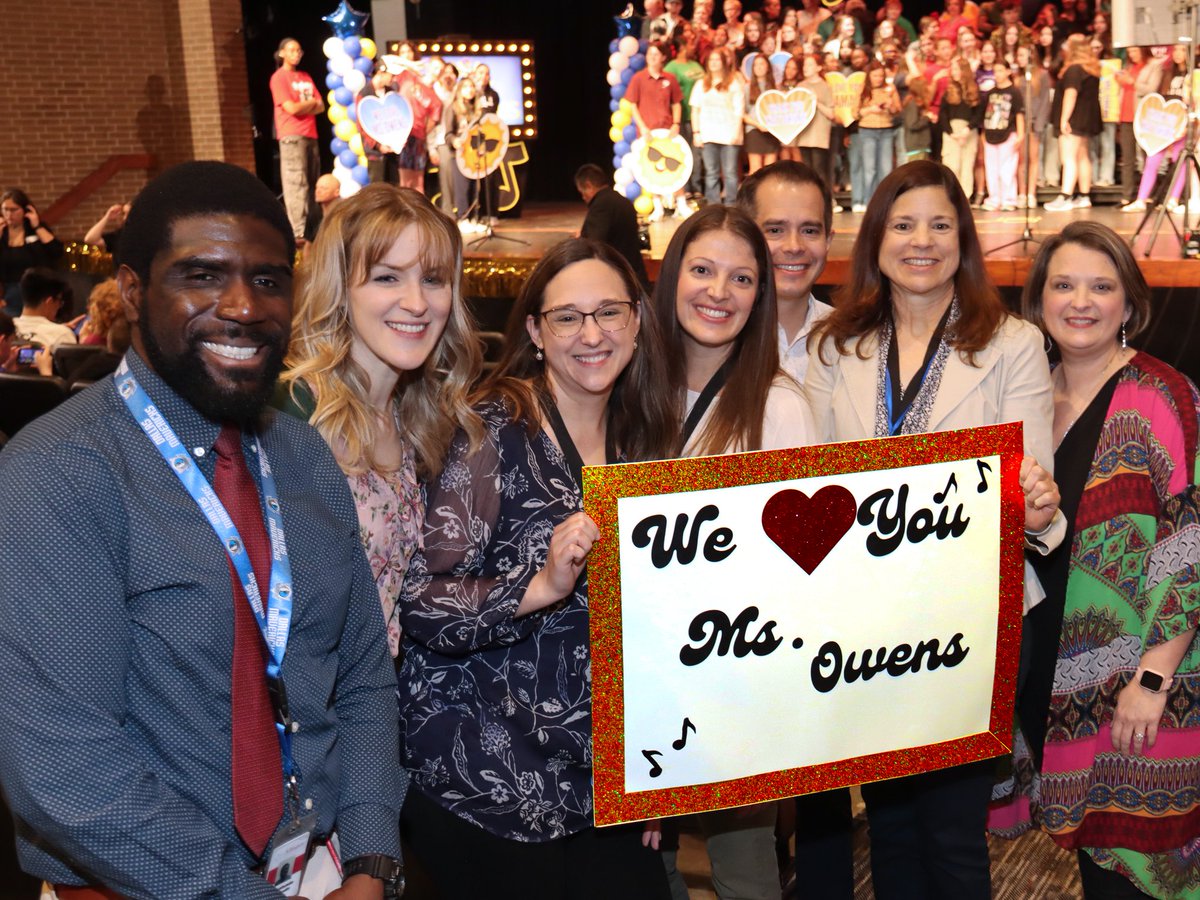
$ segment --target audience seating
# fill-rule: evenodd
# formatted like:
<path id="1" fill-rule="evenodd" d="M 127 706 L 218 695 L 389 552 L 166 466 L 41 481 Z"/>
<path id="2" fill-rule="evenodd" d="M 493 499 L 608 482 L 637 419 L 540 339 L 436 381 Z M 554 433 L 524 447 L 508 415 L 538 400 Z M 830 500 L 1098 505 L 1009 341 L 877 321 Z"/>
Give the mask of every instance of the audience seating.
<path id="1" fill-rule="evenodd" d="M 68 394 L 66 382 L 62 378 L 37 375 L 0 373 L 0 431 L 11 438 L 24 426 L 37 417 L 51 410 L 65 399 Z"/>

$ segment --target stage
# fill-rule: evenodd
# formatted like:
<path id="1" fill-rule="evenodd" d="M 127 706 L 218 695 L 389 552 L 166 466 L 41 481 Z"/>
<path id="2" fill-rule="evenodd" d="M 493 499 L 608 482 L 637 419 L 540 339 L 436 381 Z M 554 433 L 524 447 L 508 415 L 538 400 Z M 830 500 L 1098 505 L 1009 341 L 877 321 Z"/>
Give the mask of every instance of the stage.
<path id="1" fill-rule="evenodd" d="M 501 219 L 495 237 L 482 242 L 468 235 L 464 265 L 464 291 L 483 329 L 502 332 L 512 301 L 538 258 L 556 243 L 578 233 L 586 208 L 581 204 L 525 204 L 521 219 Z M 1144 254 L 1153 227 L 1153 218 L 1138 238 L 1135 254 L 1152 289 L 1153 313 L 1149 331 L 1135 343 L 1200 382 L 1200 306 L 1196 289 L 1200 287 L 1200 260 L 1180 258 L 1180 243 L 1169 223 L 1164 219 L 1148 258 Z M 1020 292 L 1037 250 L 1037 244 L 1004 246 L 1020 239 L 1024 226 L 1024 210 L 1009 213 L 975 211 L 975 219 L 990 276 L 1012 308 L 1019 308 Z M 1030 214 L 1030 228 L 1035 240 L 1058 231 L 1071 221 L 1086 219 L 1107 224 L 1128 240 L 1138 229 L 1144 215 L 1122 213 L 1116 205 L 1104 205 L 1081 210 L 1052 213 L 1039 207 Z M 819 297 L 827 298 L 832 287 L 843 283 L 852 264 L 853 244 L 862 215 L 845 212 L 833 215 L 834 237 L 828 262 L 815 290 Z M 659 262 L 679 220 L 669 219 L 650 225 L 651 251 L 646 261 L 651 280 L 657 278 Z M 1182 228 L 1182 216 L 1174 216 L 1176 226 Z M 1191 214 L 1188 222 L 1194 226 L 1197 216 Z"/>
<path id="2" fill-rule="evenodd" d="M 503 260 L 511 267 L 521 261 L 530 266 L 552 245 L 578 233 L 586 210 L 583 204 L 551 204 L 525 203 L 522 218 L 502 219 L 495 230 L 499 238 L 515 238 L 524 244 L 494 238 L 480 243 L 468 235 L 466 257 L 476 264 L 485 260 Z M 998 287 L 1022 287 L 1038 245 L 1013 245 L 992 251 L 1021 238 L 1024 227 L 1024 212 L 990 212 L 975 210 L 975 221 L 992 279 Z M 1164 219 L 1148 259 L 1143 255 L 1153 229 L 1153 217 L 1138 238 L 1136 255 L 1151 287 L 1200 287 L 1200 260 L 1181 259 L 1179 241 L 1169 222 Z M 1129 240 L 1143 220 L 1143 214 L 1121 213 L 1118 206 L 1107 205 L 1055 213 L 1039 208 L 1030 214 L 1030 226 L 1034 239 L 1059 231 L 1072 220 L 1087 219 L 1107 225 Z M 847 212 L 833 215 L 834 238 L 827 265 L 818 283 L 827 286 L 839 285 L 846 277 L 861 215 Z M 651 250 L 646 263 L 652 281 L 657 277 L 658 263 L 679 220 L 667 219 L 650 225 Z M 1197 215 L 1191 213 L 1188 224 L 1197 229 Z M 1173 216 L 1176 226 L 1183 230 L 1182 216 Z"/>

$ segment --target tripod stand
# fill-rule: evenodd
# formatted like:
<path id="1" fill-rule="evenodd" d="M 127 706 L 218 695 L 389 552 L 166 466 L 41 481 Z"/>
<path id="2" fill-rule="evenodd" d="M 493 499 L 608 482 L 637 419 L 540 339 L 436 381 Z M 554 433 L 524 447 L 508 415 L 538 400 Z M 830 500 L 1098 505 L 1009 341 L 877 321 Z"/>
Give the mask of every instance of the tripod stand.
<path id="1" fill-rule="evenodd" d="M 1032 195 L 1030 180 L 1032 173 L 1031 146 L 1032 126 L 1031 116 L 1032 104 L 1032 61 L 1025 66 L 1023 99 L 1025 110 L 1026 124 L 1023 143 L 1023 162 L 1025 173 L 1025 183 L 1027 195 Z M 1024 227 L 1020 238 L 989 249 L 985 252 L 985 256 L 1020 244 L 1024 255 L 1029 256 L 1027 245 L 1041 243 L 1034 238 L 1031 228 L 1031 204 L 1026 201 L 1024 209 Z"/>
<path id="2" fill-rule="evenodd" d="M 490 187 L 488 180 L 502 160 L 502 156 L 490 173 L 485 164 L 487 139 L 482 127 L 481 120 L 477 120 L 469 129 L 465 140 L 469 141 L 475 152 L 475 166 L 469 171 L 463 170 L 465 175 L 476 182 L 476 198 L 467 210 L 466 219 L 474 212 L 481 214 L 484 225 L 484 230 L 481 236 L 469 242 L 466 246 L 472 248 L 483 244 L 490 240 L 506 241 L 528 247 L 530 242 L 496 233 L 492 220 L 495 212 L 492 208 Z"/>
<path id="3" fill-rule="evenodd" d="M 1195 38 L 1197 27 L 1197 4 L 1200 0 L 1180 0 L 1172 8 L 1176 14 L 1184 11 L 1188 13 L 1187 38 L 1178 40 L 1187 48 L 1186 76 L 1182 97 L 1187 113 L 1183 148 L 1171 164 L 1166 178 L 1156 188 L 1152 202 L 1130 240 L 1131 249 L 1135 247 L 1139 236 L 1152 217 L 1154 218 L 1150 237 L 1145 246 L 1144 257 L 1149 258 L 1165 217 L 1179 242 L 1181 258 L 1197 254 L 1192 231 L 1188 226 L 1192 179 L 1200 179 L 1200 166 L 1196 154 L 1197 137 L 1195 100 L 1191 90 L 1195 69 Z M 1169 207 L 1170 192 L 1179 177 L 1183 178 L 1181 201 L 1183 205 L 1181 229 L 1176 225 Z"/>

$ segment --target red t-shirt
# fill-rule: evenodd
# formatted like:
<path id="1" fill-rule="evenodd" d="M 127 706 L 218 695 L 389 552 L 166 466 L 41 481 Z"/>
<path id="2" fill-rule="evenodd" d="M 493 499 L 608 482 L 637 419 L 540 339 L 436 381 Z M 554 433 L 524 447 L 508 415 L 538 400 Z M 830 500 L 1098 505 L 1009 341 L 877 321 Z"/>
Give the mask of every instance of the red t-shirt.
<path id="1" fill-rule="evenodd" d="M 625 98 L 634 104 L 649 129 L 669 129 L 674 123 L 671 106 L 682 102 L 682 91 L 674 76 L 663 71 L 657 79 L 651 76 L 648 69 L 642 69 L 633 76 L 627 87 Z"/>
<path id="2" fill-rule="evenodd" d="M 311 100 L 318 97 L 317 91 L 314 81 L 306 72 L 299 70 L 289 70 L 281 65 L 271 77 L 270 86 L 274 107 L 274 120 L 277 137 L 280 138 L 297 135 L 315 139 L 317 135 L 316 116 L 311 114 L 298 116 L 287 113 L 283 106 L 283 102 L 301 102 Z"/>
<path id="3" fill-rule="evenodd" d="M 424 141 L 427 133 L 427 123 L 431 120 L 435 125 L 441 119 L 442 104 L 433 89 L 420 80 L 414 73 L 406 71 L 399 76 L 399 92 L 409 103 L 413 113 L 412 137 L 419 141 Z"/>

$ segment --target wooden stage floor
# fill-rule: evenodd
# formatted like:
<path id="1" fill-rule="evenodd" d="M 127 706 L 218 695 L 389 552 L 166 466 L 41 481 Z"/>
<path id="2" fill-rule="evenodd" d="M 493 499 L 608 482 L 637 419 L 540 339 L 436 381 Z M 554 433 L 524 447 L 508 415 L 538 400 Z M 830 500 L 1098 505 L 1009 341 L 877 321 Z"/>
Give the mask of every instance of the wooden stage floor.
<path id="1" fill-rule="evenodd" d="M 471 259 L 536 260 L 552 245 L 577 233 L 585 214 L 584 204 L 526 204 L 521 218 L 502 218 L 496 230 L 497 238 L 515 238 L 523 244 L 495 238 L 467 247 L 466 256 Z M 998 287 L 1021 287 L 1038 248 L 1033 243 L 1026 248 L 1019 244 L 987 253 L 1021 237 L 1024 226 L 1024 210 L 1011 213 L 975 211 L 975 219 L 991 277 Z M 1181 258 L 1180 242 L 1168 221 L 1163 221 L 1148 258 L 1144 255 L 1153 224 L 1153 218 L 1139 236 L 1135 252 L 1151 287 L 1200 287 L 1200 260 Z M 1038 208 L 1030 214 L 1030 228 L 1035 240 L 1058 231 L 1071 221 L 1085 219 L 1104 223 L 1129 240 L 1141 224 L 1143 215 L 1122 213 L 1118 206 L 1096 206 L 1089 209 L 1054 213 Z M 846 212 L 834 215 L 834 239 L 826 269 L 818 283 L 828 285 L 843 283 L 851 263 L 852 246 L 862 215 Z M 658 263 L 678 222 L 670 219 L 650 225 L 651 252 L 646 264 L 652 279 L 657 275 Z M 1187 223 L 1200 233 L 1196 214 L 1190 214 Z M 1183 216 L 1173 216 L 1176 226 L 1183 230 Z M 466 236 L 468 246 L 476 238 Z"/>

